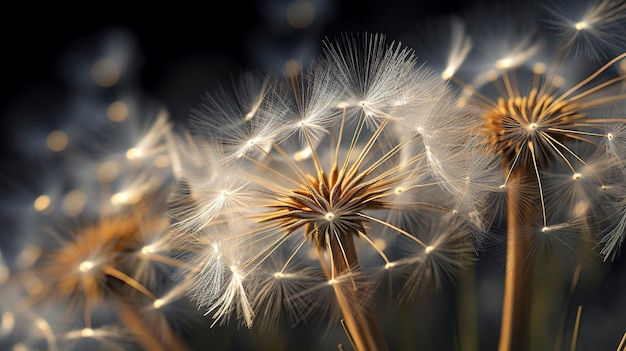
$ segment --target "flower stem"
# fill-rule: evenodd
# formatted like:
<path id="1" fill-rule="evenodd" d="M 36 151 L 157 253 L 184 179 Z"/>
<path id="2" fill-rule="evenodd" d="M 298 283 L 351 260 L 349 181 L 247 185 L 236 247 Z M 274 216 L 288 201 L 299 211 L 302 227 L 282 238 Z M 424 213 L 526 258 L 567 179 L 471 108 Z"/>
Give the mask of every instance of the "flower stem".
<path id="1" fill-rule="evenodd" d="M 538 210 L 535 204 L 524 199 L 523 193 L 529 179 L 526 172 L 521 171 L 512 173 L 511 180 L 517 180 L 517 186 L 510 187 L 508 191 L 507 238 L 505 285 L 503 304 L 500 336 L 499 351 L 518 351 L 527 350 L 529 339 L 529 326 L 531 301 L 532 265 L 528 264 L 532 246 L 532 238 L 528 230 L 532 228 L 533 220 Z"/>
<path id="2" fill-rule="evenodd" d="M 135 303 L 120 297 L 119 302 L 119 312 L 121 319 L 145 350 L 158 351 L 174 350 L 181 351 L 185 351 L 189 348 L 169 328 L 162 328 L 158 330 L 150 330 Z"/>
<path id="3" fill-rule="evenodd" d="M 372 351 L 377 350 L 386 351 L 388 348 L 377 320 L 373 305 L 368 302 L 369 295 L 364 287 L 355 275 L 351 274 L 351 281 L 346 282 L 342 281 L 333 283 L 333 289 L 347 329 L 356 346 L 357 351 Z M 353 235 L 341 235 L 342 241 L 332 240 L 330 244 L 331 256 L 330 262 L 332 269 L 321 259 L 322 265 L 328 279 L 333 279 L 331 272 L 335 271 L 335 277 L 355 272 L 358 268 L 358 261 L 353 239 Z"/>

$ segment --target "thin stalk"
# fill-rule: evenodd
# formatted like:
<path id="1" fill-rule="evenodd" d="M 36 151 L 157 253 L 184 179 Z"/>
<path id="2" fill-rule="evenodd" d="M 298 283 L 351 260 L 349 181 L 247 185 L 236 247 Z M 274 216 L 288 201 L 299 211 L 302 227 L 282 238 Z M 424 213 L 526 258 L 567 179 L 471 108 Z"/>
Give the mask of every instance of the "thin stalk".
<path id="1" fill-rule="evenodd" d="M 119 296 L 119 312 L 122 322 L 128 327 L 129 331 L 133 334 L 144 349 L 154 351 L 165 351 L 170 350 L 185 351 L 189 349 L 172 331 L 167 328 L 163 330 L 159 330 L 159 336 L 155 335 L 154 331 L 147 327 L 145 319 L 142 316 L 142 312 L 138 310 L 137 305 Z"/>
<path id="2" fill-rule="evenodd" d="M 340 281 L 334 282 L 333 287 L 338 304 L 344 319 L 345 326 L 354 342 L 357 351 L 387 351 L 388 348 L 377 320 L 373 306 L 367 302 L 367 291 L 362 285 L 355 282 L 353 284 L 344 282 L 342 277 Z M 329 280 L 346 274 L 354 273 L 358 266 L 358 260 L 352 235 L 341 235 L 341 241 L 334 239 L 330 241 L 329 248 L 331 268 L 327 267 L 322 254 L 320 258 L 326 275 Z"/>
<path id="3" fill-rule="evenodd" d="M 533 174 L 526 172 L 521 168 L 511 173 L 511 180 L 516 180 L 517 186 L 510 187 L 508 192 L 507 239 L 505 285 L 499 346 L 498 351 L 520 351 L 528 349 L 531 299 L 532 265 L 528 264 L 532 246 L 532 238 L 527 231 L 534 224 L 533 219 L 540 210 L 532 202 L 524 200 L 523 192 L 528 181 L 534 177 L 524 177 Z"/>

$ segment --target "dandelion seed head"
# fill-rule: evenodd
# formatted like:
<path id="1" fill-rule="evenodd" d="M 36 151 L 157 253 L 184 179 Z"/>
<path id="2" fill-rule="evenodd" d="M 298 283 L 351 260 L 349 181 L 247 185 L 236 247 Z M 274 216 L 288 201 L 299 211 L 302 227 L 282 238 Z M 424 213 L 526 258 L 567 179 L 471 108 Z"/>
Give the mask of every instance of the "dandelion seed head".
<path id="1" fill-rule="evenodd" d="M 572 179 L 577 180 L 581 179 L 582 178 L 582 174 L 580 173 L 574 173 L 572 177 Z"/>
<path id="2" fill-rule="evenodd" d="M 427 254 L 428 254 L 432 253 L 435 249 L 435 247 L 430 245 L 424 248 L 424 252 Z"/>
<path id="3" fill-rule="evenodd" d="M 359 265 L 393 261 L 386 269 L 397 265 L 395 241 L 387 236 L 400 237 L 411 250 L 406 270 L 422 263 L 414 257 L 424 257 L 424 244 L 410 220 L 422 210 L 429 213 L 447 212 L 460 196 L 440 184 L 449 181 L 442 170 L 457 167 L 464 161 L 453 157 L 467 130 L 448 138 L 452 147 L 429 134 L 445 135 L 446 127 L 434 117 L 446 110 L 447 123 L 466 121 L 471 116 L 451 107 L 455 103 L 452 93 L 436 75 L 417 66 L 413 52 L 396 45 L 383 47 L 381 37 L 346 38 L 337 45 L 328 42 L 322 60 L 313 62 L 314 70 L 305 69 L 296 76 L 262 80 L 261 94 L 256 85 L 244 92 L 238 85 L 233 90 L 241 102 L 229 95 L 210 98 L 202 112 L 198 138 L 194 139 L 190 154 L 201 153 L 196 165 L 192 155 L 182 177 L 190 186 L 180 189 L 185 196 L 190 188 L 193 197 L 175 212 L 182 233 L 201 239 L 207 250 L 200 254 L 201 268 L 192 272 L 192 296 L 219 324 L 234 315 L 248 326 L 260 307 L 255 304 L 271 298 L 258 295 L 259 290 L 273 287 L 272 294 L 294 295 L 297 302 L 313 293 L 310 284 L 338 289 L 345 285 L 360 286 L 368 272 Z M 245 101 L 259 107 L 254 119 L 242 122 L 234 117 Z M 230 189 L 237 201 L 226 207 L 223 190 Z M 355 261 L 360 253 L 375 257 Z M 207 169 L 218 173 L 210 179 L 205 176 Z M 303 281 L 315 271 L 317 280 Z M 429 136 L 418 134 L 418 128 L 428 130 Z M 307 266 L 299 271 L 297 262 L 305 262 Z M 224 187 L 224 182 L 232 182 L 234 186 Z M 443 153 L 445 162 L 437 159 Z"/>

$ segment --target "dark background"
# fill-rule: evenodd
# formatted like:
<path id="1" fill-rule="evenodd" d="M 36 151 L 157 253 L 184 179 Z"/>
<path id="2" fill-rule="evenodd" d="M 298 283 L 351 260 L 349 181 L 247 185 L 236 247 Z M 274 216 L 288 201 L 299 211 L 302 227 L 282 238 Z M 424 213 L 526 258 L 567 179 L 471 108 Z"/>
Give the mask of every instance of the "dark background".
<path id="1" fill-rule="evenodd" d="M 86 3 L 82 5 L 56 6 L 27 3 L 16 5 L 6 11 L 0 25 L 0 34 L 2 50 L 0 106 L 5 110 L 12 104 L 40 89 L 62 90 L 68 88 L 63 78 L 63 55 L 76 46 L 92 41 L 104 31 L 116 28 L 127 30 L 134 39 L 137 49 L 139 64 L 137 71 L 142 89 L 173 109 L 173 118 L 185 119 L 185 105 L 195 103 L 203 91 L 241 71 L 263 67 L 292 58 L 307 58 L 318 54 L 324 37 L 334 38 L 344 32 L 384 32 L 390 40 L 400 40 L 411 37 L 419 21 L 426 17 L 441 15 L 462 9 L 467 2 L 454 0 L 428 1 L 423 0 L 351 1 L 311 0 L 317 14 L 311 25 L 303 29 L 295 29 L 287 23 L 284 13 L 289 0 L 261 0 L 256 1 L 220 1 L 205 5 L 182 3 L 160 5 L 153 3 L 140 9 L 118 2 Z"/>
<path id="2" fill-rule="evenodd" d="M 133 70 L 135 89 L 166 107 L 174 120 L 184 124 L 190 109 L 198 102 L 205 91 L 214 89 L 218 83 L 225 83 L 241 72 L 275 65 L 291 58 L 307 59 L 320 53 L 322 39 L 336 37 L 345 32 L 385 33 L 390 40 L 399 40 L 409 44 L 419 35 L 418 29 L 422 21 L 462 10 L 470 6 L 470 2 L 449 0 L 430 1 L 420 0 L 350 1 L 312 0 L 317 15 L 311 25 L 303 29 L 295 29 L 288 24 L 284 16 L 288 0 L 262 0 L 258 1 L 225 1 L 188 4 L 181 2 L 143 5 L 141 9 L 129 8 L 127 4 L 112 2 L 86 2 L 81 5 L 43 5 L 28 3 L 5 8 L 0 25 L 0 118 L 0 149 L 3 157 L 28 144 L 19 130 L 41 124 L 54 125 L 63 113 L 63 105 L 76 95 L 78 67 L 82 56 L 85 60 L 98 55 L 92 49 L 111 31 L 121 31 L 133 50 Z M 600 351 L 611 345 L 617 346 L 619 335 L 613 332 L 625 329 L 623 294 L 626 290 L 624 282 L 624 258 L 611 265 L 606 264 L 596 271 L 602 281 L 591 280 L 571 304 L 568 328 L 572 327 L 571 314 L 579 303 L 592 311 L 583 315 L 582 329 L 587 339 L 581 337 L 581 345 L 596 345 Z M 498 333 L 499 304 L 489 300 L 489 296 L 498 296 L 503 272 L 501 248 L 482 255 L 477 267 L 480 320 L 481 341 L 485 349 L 493 349 Z M 419 315 L 407 315 L 406 310 L 402 318 L 426 329 L 437 327 L 417 319 Z M 558 289 L 554 294 L 564 302 L 567 295 Z M 598 341 L 598 330 L 612 336 Z M 305 333 L 305 329 L 294 330 L 296 339 Z M 397 320 L 389 322 L 392 327 L 402 327 Z M 444 329 L 437 338 L 448 337 Z M 215 335 L 224 333 L 218 329 L 210 332 Z M 270 338 L 258 345 L 271 344 Z M 438 305 L 445 305 L 445 295 Z M 413 333 L 398 329 L 397 333 Z"/>

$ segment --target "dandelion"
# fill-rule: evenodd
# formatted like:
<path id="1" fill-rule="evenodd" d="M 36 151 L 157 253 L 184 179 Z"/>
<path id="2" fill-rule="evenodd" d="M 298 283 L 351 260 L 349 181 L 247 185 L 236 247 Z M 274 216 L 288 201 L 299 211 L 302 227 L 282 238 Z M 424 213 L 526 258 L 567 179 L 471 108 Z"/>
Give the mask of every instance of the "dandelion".
<path id="1" fill-rule="evenodd" d="M 537 57 L 542 44 L 532 32 L 523 36 L 519 45 L 491 61 L 492 65 L 465 84 L 461 67 L 451 79 L 462 86 L 464 93 L 458 103 L 477 109 L 478 119 L 483 125 L 483 136 L 487 151 L 500 157 L 504 180 L 501 188 L 507 189 L 507 264 L 506 287 L 500 350 L 524 349 L 527 336 L 531 270 L 524 266 L 532 252 L 548 246 L 567 257 L 579 257 L 585 245 L 578 242 L 590 242 L 601 230 L 592 228 L 603 214 L 593 210 L 610 199 L 610 189 L 620 185 L 624 180 L 613 176 L 623 159 L 611 144 L 616 134 L 612 130 L 623 124 L 623 115 L 608 112 L 626 97 L 624 93 L 624 74 L 614 73 L 626 53 L 622 53 L 607 61 L 585 77 L 581 78 L 566 70 L 567 64 L 576 64 L 569 55 L 573 48 L 581 48 L 579 41 L 583 31 L 594 30 L 594 45 L 609 46 L 621 37 L 607 29 L 624 18 L 624 8 L 621 1 L 597 1 L 588 7 L 583 17 L 573 24 L 574 32 L 562 32 L 563 39 L 548 63 Z M 487 44 L 500 41 L 486 40 Z"/>
<path id="2" fill-rule="evenodd" d="M 468 208 L 461 204 L 458 184 L 450 184 L 446 177 L 452 174 L 462 160 L 439 155 L 451 155 L 464 136 L 442 133 L 446 129 L 454 131 L 453 123 L 470 116 L 455 108 L 446 86 L 431 72 L 419 66 L 412 51 L 395 43 L 386 46 L 383 35 L 346 36 L 336 43 L 325 42 L 323 57 L 310 63 L 297 76 L 247 75 L 232 90 L 224 89 L 208 96 L 194 113 L 193 144 L 181 146 L 189 152 L 173 202 L 174 228 L 180 241 L 196 244 L 201 252 L 192 260 L 194 269 L 187 272 L 190 296 L 218 323 L 227 322 L 231 315 L 248 328 L 257 317 L 276 317 L 275 309 L 284 310 L 291 322 L 298 322 L 320 304 L 315 298 L 330 289 L 358 349 L 386 349 L 371 301 L 378 277 L 392 271 L 406 278 L 402 292 L 408 299 L 416 292 L 452 274 L 473 251 L 468 234 L 473 226 L 464 220 Z M 421 217 L 430 218 L 422 225 L 412 224 Z"/>
<path id="3" fill-rule="evenodd" d="M 174 287 L 170 278 L 173 270 L 185 264 L 174 256 L 174 249 L 183 250 L 172 246 L 168 236 L 170 221 L 166 214 L 167 182 L 173 170 L 153 162 L 160 157 L 172 157 L 168 145 L 171 125 L 166 114 L 161 114 L 133 146 L 143 149 L 142 157 L 128 158 L 123 153 L 111 156 L 112 149 L 89 160 L 74 157 L 67 160 L 68 164 L 81 164 L 66 176 L 75 180 L 72 185 L 81 189 L 68 191 L 82 194 L 83 206 L 72 214 L 74 226 L 67 226 L 67 217 L 59 216 L 57 208 L 67 208 L 69 196 L 52 196 L 51 190 L 37 197 L 29 207 L 44 219 L 38 219 L 37 224 L 45 224 L 44 228 L 37 228 L 38 237 L 15 257 L 14 272 L 7 263 L 0 265 L 3 295 L 15 290 L 14 304 L 3 309 L 3 334 L 16 335 L 23 330 L 22 321 L 35 318 L 42 328 L 28 333 L 44 336 L 49 349 L 79 349 L 83 348 L 124 349 L 141 347 L 152 350 L 177 349 L 184 350 L 188 347 L 180 338 L 171 322 L 173 311 L 169 306 L 178 303 L 184 296 L 184 292 Z M 62 316 L 67 328 L 53 319 Z M 98 188 L 100 195 L 91 192 L 92 188 Z M 122 148 L 128 149 L 128 144 L 121 144 Z M 131 118 L 126 123 L 136 123 Z"/>

